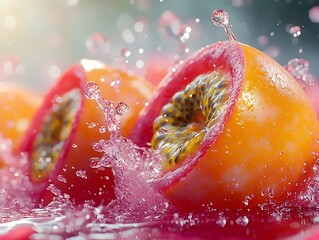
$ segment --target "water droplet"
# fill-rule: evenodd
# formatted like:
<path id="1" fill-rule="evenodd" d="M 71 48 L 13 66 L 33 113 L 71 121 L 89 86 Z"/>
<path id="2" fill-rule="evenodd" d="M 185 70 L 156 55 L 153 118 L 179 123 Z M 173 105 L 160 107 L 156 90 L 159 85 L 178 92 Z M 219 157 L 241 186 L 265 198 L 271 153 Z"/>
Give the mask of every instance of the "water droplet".
<path id="1" fill-rule="evenodd" d="M 77 144 L 73 143 L 72 146 L 72 148 L 77 148 Z"/>
<path id="2" fill-rule="evenodd" d="M 119 79 L 115 79 L 117 80 L 114 80 L 110 82 L 110 86 L 113 87 L 118 91 L 119 90 L 119 86 L 121 81 Z"/>
<path id="3" fill-rule="evenodd" d="M 273 188 L 268 188 L 267 190 L 267 194 L 269 198 L 273 198 L 275 193 L 275 189 Z"/>
<path id="4" fill-rule="evenodd" d="M 88 124 L 88 128 L 93 128 L 97 126 L 98 125 L 94 122 L 92 122 Z"/>
<path id="5" fill-rule="evenodd" d="M 102 125 L 99 129 L 100 134 L 101 133 L 105 133 L 107 130 L 107 129 L 105 125 Z"/>
<path id="6" fill-rule="evenodd" d="M 178 35 L 181 42 L 184 43 L 190 38 L 191 31 L 192 31 L 191 27 L 187 26 L 189 25 L 184 25 L 184 27 L 183 25 L 179 31 L 179 34 Z"/>
<path id="7" fill-rule="evenodd" d="M 249 222 L 249 220 L 247 216 L 241 216 L 236 219 L 236 223 L 241 226 L 247 226 Z"/>
<path id="8" fill-rule="evenodd" d="M 99 142 L 94 143 L 93 146 L 94 151 L 100 152 L 104 152 L 105 150 L 106 144 L 105 146 L 105 142 L 102 138 L 102 140 L 99 140 Z"/>
<path id="9" fill-rule="evenodd" d="M 212 13 L 211 18 L 212 21 L 216 26 L 224 28 L 225 31 L 227 35 L 229 40 L 232 41 L 236 41 L 236 37 L 235 36 L 231 30 L 229 24 L 229 20 L 230 18 L 228 12 L 225 11 L 221 9 L 217 9 L 219 10 L 216 10 Z"/>
<path id="10" fill-rule="evenodd" d="M 50 184 L 46 189 L 46 190 L 50 191 L 56 196 L 61 196 L 61 192 L 54 184 Z"/>
<path id="11" fill-rule="evenodd" d="M 93 33 L 86 39 L 85 44 L 86 47 L 89 53 L 93 55 L 102 55 L 106 54 L 110 51 L 111 47 L 111 45 L 109 41 L 107 36 L 101 33 Z"/>
<path id="12" fill-rule="evenodd" d="M 216 224 L 222 227 L 224 227 L 227 223 L 227 221 L 225 217 L 219 217 L 219 218 L 216 222 Z"/>
<path id="13" fill-rule="evenodd" d="M 91 168 L 100 168 L 101 166 L 100 161 L 101 163 L 101 159 L 97 157 L 94 157 L 90 159 L 89 162 Z"/>
<path id="14" fill-rule="evenodd" d="M 229 24 L 229 20 L 230 18 L 228 12 L 224 11 L 225 10 L 217 9 L 219 10 L 215 10 L 212 14 L 211 19 L 216 26 L 220 27 L 224 27 Z"/>
<path id="15" fill-rule="evenodd" d="M 58 175 L 57 180 L 58 178 L 58 181 L 65 183 L 67 182 L 66 178 L 62 175 Z"/>
<path id="16" fill-rule="evenodd" d="M 119 131 L 119 121 L 118 121 L 115 119 L 107 119 L 107 127 L 110 132 L 114 132 L 115 133 Z"/>
<path id="17" fill-rule="evenodd" d="M 121 115 L 119 116 L 123 116 L 129 109 L 128 105 L 124 102 L 119 102 L 116 107 L 115 110 L 116 110 L 116 114 Z"/>
<path id="18" fill-rule="evenodd" d="M 76 176 L 81 177 L 79 178 L 87 179 L 87 175 L 85 170 L 80 170 L 76 171 Z"/>
<path id="19" fill-rule="evenodd" d="M 313 85 L 314 83 L 312 75 L 311 75 L 308 73 L 309 69 L 309 62 L 305 59 L 293 58 L 295 59 L 291 59 L 285 67 L 288 72 L 297 80 L 302 87 L 305 87 L 309 85 Z"/>
<path id="20" fill-rule="evenodd" d="M 98 99 L 100 96 L 100 92 L 99 88 L 97 84 L 93 82 L 89 82 L 87 83 L 86 84 L 84 90 L 85 96 L 90 99 Z"/>
<path id="21" fill-rule="evenodd" d="M 315 6 L 311 8 L 308 13 L 309 19 L 314 23 L 319 23 L 319 6 Z"/>
<path id="22" fill-rule="evenodd" d="M 293 26 L 289 29 L 289 33 L 294 37 L 297 37 L 301 35 L 301 30 L 300 26 Z"/>

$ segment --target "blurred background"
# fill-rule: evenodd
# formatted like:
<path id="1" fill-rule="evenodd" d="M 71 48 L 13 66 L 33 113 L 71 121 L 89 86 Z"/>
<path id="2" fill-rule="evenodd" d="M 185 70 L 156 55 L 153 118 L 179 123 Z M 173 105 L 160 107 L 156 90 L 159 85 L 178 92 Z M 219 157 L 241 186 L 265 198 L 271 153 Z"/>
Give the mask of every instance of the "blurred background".
<path id="1" fill-rule="evenodd" d="M 144 76 L 152 61 L 159 65 L 170 62 L 176 54 L 183 57 L 203 46 L 219 40 L 225 40 L 227 37 L 223 29 L 216 27 L 211 21 L 211 13 L 216 9 L 223 9 L 229 12 L 231 28 L 239 41 L 253 46 L 267 53 L 284 66 L 291 58 L 303 58 L 310 61 L 310 73 L 319 76 L 319 0 L 266 0 L 202 0 L 198 1 L 190 0 L 30 0 L 26 1 L 16 0 L 0 0 L 0 81 L 16 81 L 20 84 L 32 87 L 41 93 L 68 67 L 82 58 L 92 58 L 102 60 L 112 65 L 126 68 Z"/>

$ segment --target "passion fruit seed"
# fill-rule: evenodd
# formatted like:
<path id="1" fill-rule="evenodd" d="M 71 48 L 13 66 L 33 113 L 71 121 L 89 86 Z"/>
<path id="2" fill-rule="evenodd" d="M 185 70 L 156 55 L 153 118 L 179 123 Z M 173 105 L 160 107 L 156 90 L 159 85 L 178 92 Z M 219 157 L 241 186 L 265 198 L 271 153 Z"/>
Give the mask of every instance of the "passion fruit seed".
<path id="1" fill-rule="evenodd" d="M 229 81 L 225 75 L 220 72 L 215 71 L 210 73 L 204 74 L 197 77 L 181 91 L 175 93 L 170 102 L 163 107 L 160 115 L 154 121 L 153 125 L 154 135 L 151 142 L 152 148 L 160 150 L 165 155 L 167 160 L 163 169 L 174 169 L 184 161 L 187 156 L 195 152 L 199 147 L 207 132 L 225 112 L 227 106 L 227 102 L 229 98 Z"/>
<path id="2" fill-rule="evenodd" d="M 56 98 L 54 103 L 48 113 L 45 115 L 43 123 L 36 137 L 30 157 L 32 166 L 31 177 L 33 181 L 38 181 L 42 178 L 48 176 L 55 167 L 62 150 L 66 141 L 69 137 L 72 130 L 72 127 L 75 121 L 76 114 L 80 108 L 81 102 L 81 94 L 79 89 L 74 89 Z"/>

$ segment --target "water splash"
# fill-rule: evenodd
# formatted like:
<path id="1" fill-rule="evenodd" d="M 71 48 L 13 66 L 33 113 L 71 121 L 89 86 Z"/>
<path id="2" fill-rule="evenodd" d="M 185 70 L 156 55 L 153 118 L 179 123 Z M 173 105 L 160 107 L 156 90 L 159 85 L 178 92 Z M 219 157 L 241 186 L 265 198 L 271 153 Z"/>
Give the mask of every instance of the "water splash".
<path id="1" fill-rule="evenodd" d="M 216 10 L 212 13 L 211 18 L 212 22 L 218 27 L 223 27 L 228 37 L 229 41 L 236 41 L 236 37 L 235 36 L 231 30 L 229 23 L 230 18 L 229 13 L 223 10 L 219 9 L 217 10 Z"/>
<path id="2" fill-rule="evenodd" d="M 117 135 L 119 134 L 120 126 L 120 122 L 119 120 L 123 114 L 127 111 L 128 111 L 128 107 L 126 103 L 120 102 L 116 105 L 113 101 L 102 98 L 99 88 L 97 84 L 93 82 L 88 82 L 85 86 L 84 90 L 85 96 L 89 99 L 97 100 L 96 101 L 102 110 L 105 116 L 105 123 L 107 124 L 100 127 L 100 131 L 101 133 L 105 133 L 106 131 L 106 127 L 111 133 L 111 135 Z"/>
<path id="3" fill-rule="evenodd" d="M 304 88 L 310 85 L 314 85 L 314 79 L 312 75 L 308 73 L 309 69 L 309 62 L 305 59 L 293 58 L 295 59 L 291 59 L 286 66 L 284 66 L 287 71 L 297 80 L 300 85 Z"/>
<path id="4" fill-rule="evenodd" d="M 105 116 L 105 125 L 111 134 L 110 138 L 105 140 L 103 139 L 93 145 L 94 150 L 104 154 L 101 158 L 94 157 L 90 159 L 90 166 L 94 168 L 107 167 L 112 167 L 115 183 L 115 188 L 116 200 L 113 204 L 116 208 L 120 208 L 126 212 L 130 210 L 128 215 L 132 216 L 131 211 L 139 209 L 138 213 L 144 212 L 152 210 L 157 212 L 160 208 L 163 212 L 168 206 L 162 197 L 149 185 L 148 180 L 155 177 L 160 172 L 159 170 L 162 166 L 159 155 L 146 148 L 141 148 L 133 144 L 130 140 L 119 135 L 121 117 L 128 111 L 129 107 L 125 102 L 120 102 L 115 105 L 112 101 L 104 99 L 101 95 L 97 84 L 92 82 L 88 82 L 85 87 L 86 96 L 90 99 L 96 100 Z M 123 211 L 121 216 L 123 217 Z"/>

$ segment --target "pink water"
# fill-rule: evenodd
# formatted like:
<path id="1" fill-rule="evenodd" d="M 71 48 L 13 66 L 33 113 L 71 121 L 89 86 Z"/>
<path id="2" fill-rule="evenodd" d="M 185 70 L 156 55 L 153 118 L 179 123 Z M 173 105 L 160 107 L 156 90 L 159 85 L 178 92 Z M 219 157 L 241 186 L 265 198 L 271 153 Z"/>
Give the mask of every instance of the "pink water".
<path id="1" fill-rule="evenodd" d="M 136 147 L 127 139 L 113 136 L 110 140 L 103 142 L 105 157 L 109 156 L 109 163 L 113 165 L 116 182 L 116 191 L 117 199 L 106 206 L 93 207 L 88 204 L 77 206 L 72 205 L 53 185 L 47 190 L 57 192 L 57 199 L 46 206 L 41 207 L 33 205 L 32 200 L 28 196 L 28 189 L 32 187 L 27 178 L 23 173 L 26 159 L 22 156 L 13 158 L 10 154 L 10 144 L 1 138 L 1 153 L 8 165 L 13 166 L 3 169 L 1 173 L 2 179 L 0 188 L 1 204 L 0 217 L 1 215 L 0 233 L 4 233 L 19 226 L 29 225 L 38 233 L 32 234 L 33 239 L 69 239 L 203 239 L 279 239 L 291 236 L 305 237 L 315 231 L 309 227 L 313 227 L 319 220 L 319 211 L 314 206 L 316 195 L 310 194 L 306 196 L 312 199 L 307 199 L 309 208 L 290 208 L 286 207 L 259 209 L 246 209 L 235 211 L 220 211 L 213 209 L 200 213 L 179 213 L 163 198 L 152 189 L 145 180 L 151 177 L 146 174 L 146 168 L 148 174 L 156 174 L 156 167 L 150 165 L 152 158 L 158 158 L 147 150 Z M 142 166 L 138 163 L 138 159 L 145 161 Z M 314 184 L 312 188 L 318 188 Z"/>
<path id="2" fill-rule="evenodd" d="M 28 163 L 25 156 L 11 156 L 11 141 L 0 138 L 0 156 L 5 162 L 6 167 L 0 170 L 0 240 L 2 234 L 21 226 L 29 226 L 37 232 L 31 235 L 30 239 L 139 239 L 275 239 L 317 239 L 313 236 L 319 233 L 319 176 L 308 186 L 308 191 L 299 197 L 298 207 L 291 207 L 290 202 L 280 206 L 263 206 L 256 208 L 246 208 L 235 211 L 213 209 L 208 207 L 203 213 L 180 213 L 162 196 L 150 185 L 149 180 L 158 176 L 161 166 L 161 155 L 146 148 L 141 148 L 119 135 L 119 119 L 127 110 L 127 106 L 124 102 L 115 103 L 101 97 L 96 84 L 88 83 L 86 91 L 88 98 L 95 100 L 105 114 L 106 120 L 105 125 L 100 128 L 100 132 L 111 131 L 111 137 L 107 140 L 102 139 L 94 145 L 95 151 L 104 153 L 101 158 L 86 159 L 92 168 L 111 167 L 114 175 L 116 200 L 108 204 L 95 207 L 88 203 L 76 206 L 71 203 L 66 195 L 53 185 L 47 186 L 47 191 L 51 191 L 56 197 L 50 204 L 43 206 L 35 204 L 29 194 L 33 186 L 26 175 Z M 159 24 L 164 34 L 172 36 L 178 40 L 180 44 L 179 58 L 189 51 L 186 44 L 191 32 L 186 26 L 182 24 L 173 12 L 165 12 Z M 312 83 L 312 76 L 308 74 L 309 64 L 305 59 L 291 59 L 286 68 L 304 88 Z M 91 54 L 95 54 L 103 48 L 102 54 L 106 54 L 110 47 L 106 36 L 95 34 L 87 38 L 86 45 Z M 229 17 L 224 11 L 212 14 L 212 20 L 219 26 L 224 28 L 230 40 L 236 40 L 228 25 Z M 300 36 L 299 30 L 294 28 L 291 33 Z M 78 177 L 85 177 L 85 172 L 77 172 Z M 121 54 L 125 57 L 129 50 L 123 49 Z M 314 171 L 318 171 L 316 165 Z M 59 178 L 64 181 L 63 176 Z"/>
<path id="3" fill-rule="evenodd" d="M 111 132 L 111 138 L 106 140 L 102 139 L 94 145 L 95 151 L 104 153 L 101 158 L 87 159 L 92 168 L 102 167 L 112 167 L 115 180 L 115 186 L 116 200 L 104 206 L 94 207 L 88 203 L 78 206 L 73 205 L 65 194 L 51 184 L 46 190 L 55 193 L 56 199 L 46 206 L 39 206 L 34 204 L 28 193 L 32 189 L 32 185 L 25 173 L 28 160 L 23 155 L 14 157 L 10 154 L 11 144 L 10 140 L 0 139 L 0 153 L 5 162 L 7 167 L 1 170 L 0 193 L 0 214 L 1 218 L 0 233 L 5 233 L 20 226 L 31 226 L 37 233 L 32 234 L 30 239 L 175 239 L 283 239 L 287 238 L 306 239 L 319 228 L 316 224 L 319 220 L 318 196 L 318 178 L 309 185 L 309 191 L 300 196 L 298 205 L 303 207 L 290 207 L 289 203 L 279 206 L 262 206 L 258 208 L 245 208 L 237 211 L 219 210 L 208 207 L 206 211 L 199 213 L 180 213 L 163 197 L 152 187 L 148 180 L 158 176 L 161 166 L 161 155 L 146 148 L 141 148 L 119 135 L 120 124 L 119 119 L 127 110 L 127 106 L 124 102 L 115 103 L 107 100 L 102 97 L 96 84 L 89 82 L 86 86 L 85 92 L 88 98 L 95 100 L 105 114 L 106 120 L 105 128 Z M 318 171 L 315 165 L 314 171 Z"/>

